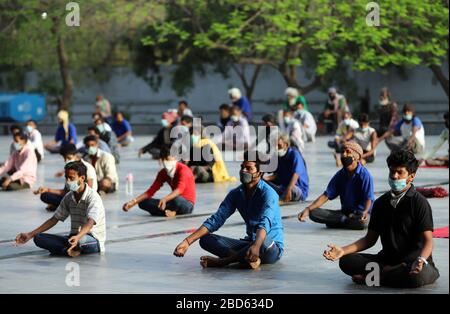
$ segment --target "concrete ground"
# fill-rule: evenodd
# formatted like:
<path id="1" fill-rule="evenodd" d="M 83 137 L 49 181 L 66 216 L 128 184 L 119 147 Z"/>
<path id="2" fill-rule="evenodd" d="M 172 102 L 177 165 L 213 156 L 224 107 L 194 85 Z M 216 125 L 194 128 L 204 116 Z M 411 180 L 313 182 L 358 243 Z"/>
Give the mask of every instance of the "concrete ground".
<path id="1" fill-rule="evenodd" d="M 151 183 L 159 167 L 157 162 L 147 156 L 137 159 L 137 150 L 151 138 L 143 136 L 137 138 L 131 147 L 123 149 L 119 172 L 121 186 L 118 193 L 104 197 L 104 202 L 107 213 L 107 246 L 105 255 L 93 255 L 72 259 L 50 256 L 31 242 L 21 247 L 13 247 L 12 240 L 17 233 L 30 231 L 52 215 L 31 191 L 17 192 L 0 192 L 0 293 L 256 293 L 449 293 L 449 250 L 448 239 L 436 239 L 433 255 L 441 276 L 435 284 L 415 290 L 400 290 L 377 287 L 373 288 L 353 284 L 351 280 L 339 270 L 338 264 L 324 260 L 322 253 L 328 242 L 344 245 L 361 237 L 365 232 L 329 230 L 310 221 L 300 224 L 296 218 L 297 214 L 307 203 L 282 207 L 285 231 L 285 254 L 278 263 L 253 271 L 233 268 L 221 269 L 202 269 L 199 263 L 199 257 L 204 254 L 198 244 L 194 244 L 183 259 L 174 257 L 172 253 L 175 247 L 191 229 L 198 227 L 215 210 L 228 191 L 237 184 L 209 184 L 197 185 L 198 200 L 193 215 L 171 219 L 151 217 L 136 207 L 128 214 L 121 210 L 122 204 L 130 198 L 125 192 L 125 175 L 131 171 L 135 176 L 134 195 L 142 193 Z M 337 171 L 330 151 L 326 146 L 327 137 L 308 145 L 304 155 L 308 165 L 311 186 L 309 200 L 318 196 L 324 189 L 331 176 Z M 58 155 L 46 155 L 45 159 L 39 166 L 37 187 L 41 185 L 54 188 L 62 187 L 65 181 L 52 175 L 63 167 L 62 158 Z M 375 191 L 387 190 L 387 171 L 385 161 L 388 152 L 383 142 L 378 149 L 376 162 L 368 166 L 375 179 Z M 448 190 L 449 173 L 447 169 L 421 169 L 417 176 L 416 185 L 431 185 L 448 182 L 442 186 Z M 435 227 L 449 226 L 448 199 L 429 199 L 433 209 Z M 234 214 L 218 234 L 239 238 L 244 235 L 245 231 L 240 215 Z M 73 287 L 66 285 L 67 263 L 76 261 L 80 268 L 80 285 Z M 9 147 L 10 137 L 0 137 L 0 160 L 5 160 Z M 69 231 L 69 221 L 57 225 L 52 232 L 63 233 Z M 227 162 L 229 172 L 236 177 L 239 167 L 239 162 Z M 339 200 L 328 203 L 327 208 L 339 208 Z M 428 148 L 436 141 L 436 137 L 427 137 Z M 375 253 L 380 249 L 380 242 L 369 251 Z M 167 186 L 157 196 L 168 192 Z"/>

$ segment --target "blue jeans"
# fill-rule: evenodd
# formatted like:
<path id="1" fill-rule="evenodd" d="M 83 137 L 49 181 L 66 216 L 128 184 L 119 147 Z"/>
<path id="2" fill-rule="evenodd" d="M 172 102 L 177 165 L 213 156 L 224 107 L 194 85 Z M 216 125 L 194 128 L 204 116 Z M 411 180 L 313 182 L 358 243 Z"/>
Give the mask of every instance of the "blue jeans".
<path id="1" fill-rule="evenodd" d="M 229 257 L 230 255 L 237 254 L 239 255 L 238 262 L 246 262 L 245 257 L 248 250 L 253 243 L 251 240 L 243 239 L 239 240 L 217 235 L 213 234 L 207 234 L 200 239 L 200 246 L 205 250 L 221 258 Z M 266 264 L 271 264 L 277 262 L 281 258 L 282 252 L 278 246 L 270 237 L 266 237 L 260 251 L 260 255 L 261 263 Z"/>
<path id="2" fill-rule="evenodd" d="M 292 195 L 292 200 L 290 201 L 304 201 L 303 193 L 299 187 L 295 185 L 292 189 L 291 191 Z M 280 198 L 284 198 L 287 189 L 281 185 L 276 185 L 275 183 L 271 182 L 267 182 L 277 193 L 280 197 Z"/>
<path id="3" fill-rule="evenodd" d="M 65 195 L 59 195 L 47 192 L 46 193 L 42 193 L 40 197 L 41 201 L 47 204 L 52 205 L 56 207 L 58 207 L 64 196 Z"/>
<path id="4" fill-rule="evenodd" d="M 181 215 L 188 214 L 192 213 L 194 205 L 183 197 L 178 195 L 177 197 L 170 201 L 166 203 L 166 209 L 173 211 L 176 211 L 177 215 Z M 147 199 L 143 201 L 138 204 L 141 209 L 148 212 L 152 215 L 157 216 L 165 216 L 165 212 L 158 208 L 159 199 L 151 198 L 152 199 Z"/>
<path id="5" fill-rule="evenodd" d="M 67 251 L 71 246 L 68 241 L 71 236 L 61 236 L 52 234 L 40 233 L 34 236 L 34 241 L 35 245 L 43 249 L 48 250 L 51 254 L 55 255 L 68 256 Z M 81 253 L 84 254 L 96 253 L 100 252 L 100 246 L 98 241 L 92 235 L 88 234 L 83 237 L 79 240 L 78 246 L 81 250 Z"/>

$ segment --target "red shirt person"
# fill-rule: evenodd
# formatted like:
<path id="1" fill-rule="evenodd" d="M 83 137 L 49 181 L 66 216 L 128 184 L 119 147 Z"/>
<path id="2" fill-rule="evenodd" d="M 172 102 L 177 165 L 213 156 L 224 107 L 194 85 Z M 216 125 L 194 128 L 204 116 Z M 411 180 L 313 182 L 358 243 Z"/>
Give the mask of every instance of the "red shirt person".
<path id="1" fill-rule="evenodd" d="M 155 180 L 151 186 L 146 192 L 134 199 L 128 202 L 123 205 L 123 210 L 127 212 L 138 203 L 140 208 L 155 216 L 163 216 L 172 217 L 178 215 L 188 214 L 192 213 L 196 201 L 195 180 L 191 170 L 185 165 L 176 161 L 175 157 L 170 155 L 170 148 L 164 147 L 160 153 L 160 161 L 164 167 L 158 173 Z M 154 194 L 165 184 L 163 183 L 168 183 L 172 190 L 171 193 L 160 199 L 153 198 Z"/>

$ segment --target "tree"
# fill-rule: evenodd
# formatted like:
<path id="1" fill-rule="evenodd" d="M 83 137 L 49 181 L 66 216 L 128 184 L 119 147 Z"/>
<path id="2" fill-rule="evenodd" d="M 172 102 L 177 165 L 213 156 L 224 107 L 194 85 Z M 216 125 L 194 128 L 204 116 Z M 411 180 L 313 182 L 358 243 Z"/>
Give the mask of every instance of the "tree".
<path id="1" fill-rule="evenodd" d="M 74 75 L 81 72 L 81 76 L 85 78 L 91 74 L 99 74 L 106 68 L 116 65 L 128 63 L 127 51 L 122 48 L 125 36 L 133 36 L 142 23 L 149 24 L 153 17 L 150 13 L 154 5 L 144 0 L 135 1 L 117 0 L 119 1 L 97 0 L 85 1 L 80 4 L 80 26 L 67 26 L 66 21 L 67 16 L 73 10 L 66 10 L 66 2 L 55 0 L 0 0 L 0 66 L 17 68 L 32 69 L 40 73 L 47 73 L 58 70 L 61 78 L 60 90 L 61 108 L 68 109 L 73 98 L 74 86 Z M 41 15 L 44 11 L 48 16 Z"/>

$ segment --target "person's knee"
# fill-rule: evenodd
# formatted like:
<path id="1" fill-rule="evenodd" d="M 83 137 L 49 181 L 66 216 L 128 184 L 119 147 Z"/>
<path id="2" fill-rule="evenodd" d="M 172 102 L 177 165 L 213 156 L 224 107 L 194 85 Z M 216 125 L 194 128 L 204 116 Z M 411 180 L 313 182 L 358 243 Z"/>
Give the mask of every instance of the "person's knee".
<path id="1" fill-rule="evenodd" d="M 42 233 L 40 233 L 36 234 L 33 238 L 33 241 L 36 246 L 41 248 L 43 247 L 44 237 Z"/>
<path id="2" fill-rule="evenodd" d="M 351 275 L 351 269 L 353 266 L 354 265 L 353 254 L 349 254 L 351 255 L 346 255 L 340 258 L 339 261 L 339 266 L 342 272 L 343 272 L 346 274 Z"/>
<path id="3" fill-rule="evenodd" d="M 200 247 L 204 250 L 208 250 L 210 246 L 211 240 L 215 237 L 211 234 L 208 234 L 200 238 L 199 243 Z"/>

